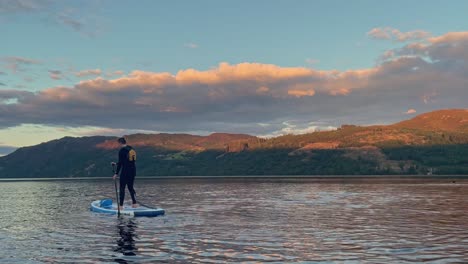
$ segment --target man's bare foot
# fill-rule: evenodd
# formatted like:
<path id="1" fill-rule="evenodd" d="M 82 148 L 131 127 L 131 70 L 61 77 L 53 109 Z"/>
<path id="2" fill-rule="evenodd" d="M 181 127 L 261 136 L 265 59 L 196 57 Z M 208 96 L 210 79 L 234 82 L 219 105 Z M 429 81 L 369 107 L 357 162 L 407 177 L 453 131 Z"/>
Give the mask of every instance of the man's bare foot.
<path id="1" fill-rule="evenodd" d="M 132 204 L 132 208 L 136 208 L 140 206 L 137 204 Z"/>
<path id="2" fill-rule="evenodd" d="M 118 210 L 123 210 L 123 206 L 118 206 Z"/>

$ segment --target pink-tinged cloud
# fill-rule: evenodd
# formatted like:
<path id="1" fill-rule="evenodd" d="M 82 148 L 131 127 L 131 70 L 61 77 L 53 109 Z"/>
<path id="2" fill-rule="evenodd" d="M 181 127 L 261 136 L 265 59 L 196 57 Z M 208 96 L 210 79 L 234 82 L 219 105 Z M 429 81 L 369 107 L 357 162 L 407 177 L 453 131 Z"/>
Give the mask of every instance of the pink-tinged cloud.
<path id="1" fill-rule="evenodd" d="M 291 89 L 292 90 L 288 90 L 288 94 L 296 97 L 313 96 L 315 95 L 315 91 L 313 90 L 307 90 Z"/>
<path id="2" fill-rule="evenodd" d="M 107 77 L 116 77 L 121 76 L 125 74 L 124 71 L 118 70 L 117 71 L 109 72 L 108 72 L 104 75 Z"/>
<path id="3" fill-rule="evenodd" d="M 455 43 L 461 41 L 466 41 L 468 38 L 468 32 L 450 32 L 448 33 L 440 36 L 429 38 L 429 41 L 434 44 L 443 43 Z"/>
<path id="4" fill-rule="evenodd" d="M 417 111 L 414 109 L 409 109 L 404 113 L 407 114 L 415 114 Z"/>
<path id="5" fill-rule="evenodd" d="M 231 65 L 227 63 L 220 63 L 217 68 L 206 71 L 199 71 L 192 69 L 190 69 L 179 71 L 175 77 L 175 82 L 182 84 L 198 83 L 203 84 L 215 84 L 242 81 L 246 81 L 267 82 L 291 78 L 297 78 L 314 76 L 317 73 L 305 68 L 284 68 L 269 64 L 251 63 L 242 63 L 235 65 Z"/>
<path id="6" fill-rule="evenodd" d="M 432 36 L 429 32 L 421 30 L 417 30 L 406 32 L 401 32 L 400 30 L 389 27 L 386 27 L 382 28 L 374 28 L 367 33 L 367 35 L 371 38 L 376 39 L 391 40 L 401 42 L 409 41 L 414 40 L 422 40 L 427 39 Z"/>
<path id="7" fill-rule="evenodd" d="M 256 92 L 261 94 L 266 93 L 267 93 L 271 90 L 267 87 L 265 86 L 259 86 L 261 87 L 257 88 Z"/>
<path id="8" fill-rule="evenodd" d="M 80 77 L 97 76 L 101 75 L 102 73 L 103 72 L 99 69 L 89 69 L 87 70 L 83 70 L 75 73 L 75 76 Z"/>
<path id="9" fill-rule="evenodd" d="M 0 62 L 4 62 L 5 68 L 9 69 L 12 73 L 16 73 L 19 71 L 24 71 L 24 67 L 30 65 L 34 65 L 41 64 L 41 62 L 40 61 L 28 58 L 20 57 L 16 57 L 12 56 L 14 57 L 8 57 L 0 58 Z"/>
<path id="10" fill-rule="evenodd" d="M 383 30 L 382 28 L 374 28 L 366 34 L 372 38 L 377 39 L 387 39 L 387 40 L 391 39 L 392 36 L 391 35 L 387 30 Z"/>
<path id="11" fill-rule="evenodd" d="M 63 73 L 59 70 L 49 70 L 49 77 L 54 80 L 60 80 L 64 78 L 63 75 Z"/>
<path id="12" fill-rule="evenodd" d="M 105 92 L 118 91 L 125 89 L 138 89 L 145 94 L 160 94 L 173 92 L 177 90 L 190 90 L 190 87 L 201 86 L 211 98 L 219 99 L 223 97 L 251 95 L 259 92 L 266 93 L 265 88 L 260 87 L 268 87 L 269 96 L 282 97 L 290 95 L 297 97 L 300 92 L 308 89 L 297 89 L 298 86 L 314 87 L 314 90 L 327 94 L 342 95 L 348 94 L 350 90 L 357 89 L 367 83 L 367 78 L 378 70 L 374 69 L 354 70 L 341 72 L 337 71 L 318 71 L 301 67 L 287 68 L 269 64 L 249 63 L 244 63 L 233 65 L 222 63 L 217 67 L 206 71 L 200 71 L 192 69 L 182 70 L 175 75 L 168 73 L 158 73 L 139 71 L 134 71 L 125 77 L 111 80 L 107 80 L 100 78 L 80 82 L 76 87 L 83 90 L 92 90 Z M 302 94 L 310 96 L 315 93 L 309 92 Z M 290 94 L 289 90 L 298 90 Z M 228 86 L 237 86 L 232 88 L 227 89 Z"/>
<path id="13" fill-rule="evenodd" d="M 427 43 L 411 43 L 401 48 L 393 50 L 394 57 L 396 58 L 406 56 L 416 56 L 428 59 L 438 63 L 438 65 L 443 66 L 454 65 L 454 63 L 463 64 L 468 60 L 468 32 L 450 32 L 440 36 L 429 38 Z M 463 65 L 458 65 L 457 67 Z"/>
<path id="14" fill-rule="evenodd" d="M 244 63 L 233 65 L 221 62 L 218 67 L 203 71 L 192 69 L 182 70 L 174 75 L 170 73 L 135 71 L 124 77 L 108 80 L 101 78 L 82 81 L 72 87 L 54 87 L 43 90 L 25 99 L 19 98 L 15 107 L 0 105 L 4 110 L 0 116 L 15 113 L 17 118 L 9 120 L 14 124 L 34 122 L 53 124 L 63 122 L 67 125 L 84 125 L 101 126 L 106 123 L 113 127 L 122 125 L 119 117 L 132 118 L 135 126 L 142 129 L 163 130 L 155 126 L 174 126 L 187 125 L 198 119 L 198 126 L 224 121 L 253 118 L 256 124 L 264 118 L 269 119 L 278 114 L 279 108 L 285 107 L 284 113 L 289 115 L 295 111 L 295 100 L 302 99 L 301 104 L 308 102 L 307 98 L 322 97 L 315 105 L 319 106 L 325 102 L 324 98 L 348 95 L 353 91 L 365 88 L 370 75 L 375 74 L 378 70 L 370 69 L 343 71 L 320 71 L 299 67 L 282 67 L 270 64 L 252 63 Z M 167 119 L 167 116 L 177 116 L 165 124 L 157 120 Z M 310 103 L 308 103 L 298 107 L 305 111 Z M 259 116 L 255 113 L 260 110 L 268 112 Z M 283 103 L 292 104 L 286 107 Z M 5 124 L 0 122 L 0 127 Z"/>
<path id="15" fill-rule="evenodd" d="M 337 89 L 330 91 L 330 95 L 335 95 L 333 96 L 340 95 L 348 95 L 351 91 L 349 89 L 345 88 L 340 88 L 342 89 Z"/>
<path id="16" fill-rule="evenodd" d="M 310 84 L 298 84 L 297 85 L 291 86 L 288 89 L 287 94 L 293 96 L 298 97 L 296 98 L 307 96 L 314 96 L 316 92 L 315 91 Z"/>
<path id="17" fill-rule="evenodd" d="M 257 63 L 243 63 L 237 64 L 221 63 L 217 66 L 207 70 L 185 69 L 173 74 L 166 72 L 133 71 L 128 75 L 108 80 L 101 78 L 81 81 L 71 87 L 52 87 L 36 93 L 21 94 L 10 91 L 3 94 L 4 101 L 17 101 L 13 104 L 0 103 L 0 128 L 26 123 L 53 124 L 57 125 L 107 127 L 115 129 L 130 128 L 163 131 L 224 131 L 266 134 L 285 128 L 283 122 L 293 119 L 305 123 L 323 119 L 323 127 L 336 127 L 344 123 L 368 124 L 383 120 L 389 121 L 401 121 L 401 114 L 408 110 L 408 104 L 420 113 L 441 108 L 464 108 L 468 97 L 468 56 L 468 46 L 464 34 L 449 33 L 431 41 L 410 43 L 392 51 L 392 56 L 374 67 L 344 71 L 332 70 L 323 71 L 302 67 L 282 67 L 277 65 Z M 268 126 L 258 126 L 267 122 Z"/>

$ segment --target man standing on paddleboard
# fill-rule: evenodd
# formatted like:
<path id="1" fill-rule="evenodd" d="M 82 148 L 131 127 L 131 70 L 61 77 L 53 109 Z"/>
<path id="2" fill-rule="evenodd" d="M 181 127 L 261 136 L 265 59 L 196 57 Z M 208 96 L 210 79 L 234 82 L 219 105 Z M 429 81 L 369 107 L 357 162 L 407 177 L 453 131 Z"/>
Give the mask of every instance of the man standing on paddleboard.
<path id="1" fill-rule="evenodd" d="M 117 169 L 113 177 L 114 181 L 117 177 L 121 169 L 120 178 L 120 191 L 119 208 L 122 210 L 125 196 L 125 187 L 127 186 L 131 196 L 132 202 L 132 207 L 134 208 L 138 207 L 135 195 L 135 191 L 133 186 L 136 174 L 136 152 L 131 146 L 127 145 L 126 139 L 122 137 L 117 140 L 121 144 L 121 148 L 119 152 L 118 157 Z"/>

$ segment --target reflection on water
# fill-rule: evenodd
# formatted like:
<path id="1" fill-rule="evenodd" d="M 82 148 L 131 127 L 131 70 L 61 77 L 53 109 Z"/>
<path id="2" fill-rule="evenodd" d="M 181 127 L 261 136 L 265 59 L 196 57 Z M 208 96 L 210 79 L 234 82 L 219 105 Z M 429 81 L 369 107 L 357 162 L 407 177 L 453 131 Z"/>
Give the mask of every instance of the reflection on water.
<path id="1" fill-rule="evenodd" d="M 136 247 L 135 242 L 138 238 L 136 235 L 137 226 L 133 218 L 128 218 L 120 217 L 118 220 L 117 229 L 120 236 L 117 240 L 117 246 L 114 252 L 119 252 L 126 256 L 135 256 L 138 249 Z"/>
<path id="2" fill-rule="evenodd" d="M 0 263 L 191 263 L 260 262 L 295 263 L 468 263 L 468 184 L 462 181 L 455 183 L 378 183 L 327 183 L 271 181 L 215 180 L 168 180 L 164 181 L 137 181 L 140 200 L 147 205 L 159 205 L 166 209 L 166 216 L 153 218 L 133 218 L 99 214 L 89 211 L 89 205 L 95 198 L 114 197 L 112 181 L 44 182 L 5 182 L 0 185 Z"/>

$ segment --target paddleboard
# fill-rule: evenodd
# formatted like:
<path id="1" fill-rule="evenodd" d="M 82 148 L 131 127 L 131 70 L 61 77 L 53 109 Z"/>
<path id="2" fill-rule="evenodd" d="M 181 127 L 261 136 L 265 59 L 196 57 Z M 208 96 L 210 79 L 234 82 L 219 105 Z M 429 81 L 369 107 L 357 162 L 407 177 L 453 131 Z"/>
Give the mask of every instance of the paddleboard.
<path id="1" fill-rule="evenodd" d="M 153 208 L 141 205 L 140 204 L 138 208 L 134 208 L 130 205 L 124 204 L 123 210 L 120 210 L 120 214 L 123 215 L 138 217 L 142 216 L 149 217 L 153 217 L 163 215 L 165 214 L 165 210 L 161 208 Z M 91 211 L 98 212 L 98 213 L 117 214 L 118 212 L 116 203 L 114 203 L 112 199 L 105 199 L 101 200 L 97 200 L 92 202 L 90 207 Z"/>

